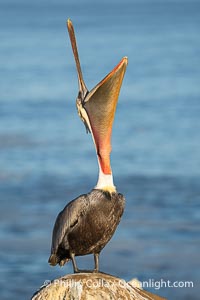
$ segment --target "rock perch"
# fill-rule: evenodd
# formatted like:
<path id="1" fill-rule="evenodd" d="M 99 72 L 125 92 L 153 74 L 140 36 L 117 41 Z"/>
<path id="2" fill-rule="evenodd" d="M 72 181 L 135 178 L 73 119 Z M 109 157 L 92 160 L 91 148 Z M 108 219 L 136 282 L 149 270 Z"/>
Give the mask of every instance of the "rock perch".
<path id="1" fill-rule="evenodd" d="M 83 273 L 69 274 L 58 279 L 52 280 L 48 285 L 40 287 L 40 290 L 35 293 L 31 299 L 32 300 L 166 300 L 166 299 L 145 291 L 135 286 L 134 281 L 128 282 L 122 279 L 103 273 Z"/>

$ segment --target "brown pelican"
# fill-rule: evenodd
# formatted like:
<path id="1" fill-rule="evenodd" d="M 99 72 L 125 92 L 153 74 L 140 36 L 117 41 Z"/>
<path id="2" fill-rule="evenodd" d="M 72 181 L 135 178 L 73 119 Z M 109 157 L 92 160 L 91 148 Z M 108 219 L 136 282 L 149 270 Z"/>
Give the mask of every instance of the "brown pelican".
<path id="1" fill-rule="evenodd" d="M 81 69 L 73 26 L 69 19 L 67 24 L 78 75 L 79 91 L 76 103 L 79 115 L 86 127 L 87 131 L 91 133 L 96 150 L 99 167 L 99 176 L 97 184 L 89 193 L 80 196 L 68 203 L 65 207 L 59 214 L 56 220 L 53 231 L 51 254 L 48 262 L 53 266 L 57 264 L 62 266 L 70 260 L 72 260 L 74 272 L 79 272 L 75 260 L 75 256 L 81 256 L 89 254 L 94 254 L 95 267 L 93 271 L 98 272 L 99 268 L 99 255 L 101 251 L 113 235 L 123 213 L 125 202 L 124 196 L 117 192 L 115 185 L 114 187 L 112 172 L 110 164 L 111 138 L 112 126 L 118 98 L 120 90 L 127 64 L 127 57 L 124 57 L 116 67 L 98 84 L 89 92 L 84 82 Z"/>

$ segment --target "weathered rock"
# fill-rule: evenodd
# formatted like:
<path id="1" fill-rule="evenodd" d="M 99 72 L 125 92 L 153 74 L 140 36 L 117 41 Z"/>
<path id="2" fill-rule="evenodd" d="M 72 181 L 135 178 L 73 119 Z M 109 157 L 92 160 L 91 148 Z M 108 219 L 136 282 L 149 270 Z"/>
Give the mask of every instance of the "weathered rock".
<path id="1" fill-rule="evenodd" d="M 133 284 L 133 281 L 127 282 L 122 279 L 103 273 L 78 273 L 76 274 L 70 274 L 60 278 L 54 280 L 47 285 L 43 287 L 33 295 L 32 300 L 97 300 L 162 300 L 166 299 L 140 289 Z"/>

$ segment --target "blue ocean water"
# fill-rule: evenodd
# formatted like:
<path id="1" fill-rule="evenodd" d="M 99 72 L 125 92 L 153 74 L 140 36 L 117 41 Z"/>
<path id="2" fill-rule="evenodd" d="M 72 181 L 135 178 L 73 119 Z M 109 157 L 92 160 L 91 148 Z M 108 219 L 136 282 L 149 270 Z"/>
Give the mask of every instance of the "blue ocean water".
<path id="1" fill-rule="evenodd" d="M 200 2 L 191 0 L 160 0 L 90 1 L 42 0 L 28 1 L 0 0 L 0 206 L 0 283 L 1 299 L 27 299 L 46 281 L 73 271 L 70 264 L 63 268 L 49 266 L 47 262 L 50 250 L 52 228 L 57 215 L 67 202 L 80 194 L 88 192 L 96 184 L 97 164 L 91 137 L 85 134 L 85 130 L 77 115 L 75 104 L 77 93 L 77 81 L 75 67 L 65 22 L 70 16 L 75 27 L 84 77 L 89 90 L 95 85 L 126 55 L 130 59 L 120 96 L 113 131 L 112 167 L 116 186 L 126 197 L 126 211 L 114 237 L 102 252 L 100 265 L 102 270 L 128 280 L 136 276 L 139 280 L 193 281 L 194 288 L 165 288 L 149 290 L 171 299 L 199 299 L 200 259 L 199 255 L 200 237 L 200 90 Z M 92 257 L 88 256 L 79 259 L 79 263 L 83 268 L 92 267 Z"/>

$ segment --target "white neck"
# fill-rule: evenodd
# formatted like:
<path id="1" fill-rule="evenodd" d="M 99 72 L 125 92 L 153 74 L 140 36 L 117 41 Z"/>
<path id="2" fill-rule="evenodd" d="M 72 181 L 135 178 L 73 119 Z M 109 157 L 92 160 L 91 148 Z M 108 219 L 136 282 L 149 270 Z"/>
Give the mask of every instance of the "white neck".
<path id="1" fill-rule="evenodd" d="M 97 185 L 96 184 L 95 189 L 99 189 L 106 190 L 112 192 L 116 192 L 116 189 L 113 182 L 113 177 L 112 173 L 110 174 L 104 174 L 101 169 L 100 164 L 99 165 L 99 175 Z M 98 162 L 99 164 L 99 159 Z"/>

